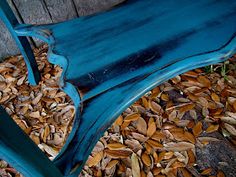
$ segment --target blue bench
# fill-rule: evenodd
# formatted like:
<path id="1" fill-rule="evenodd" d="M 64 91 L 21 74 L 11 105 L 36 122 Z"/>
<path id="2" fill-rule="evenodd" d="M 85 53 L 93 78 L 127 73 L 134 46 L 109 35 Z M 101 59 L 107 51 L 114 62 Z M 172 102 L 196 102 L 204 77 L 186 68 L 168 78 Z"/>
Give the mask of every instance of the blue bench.
<path id="1" fill-rule="evenodd" d="M 28 78 L 31 84 L 36 85 L 40 79 L 40 75 L 26 36 L 38 38 L 49 44 L 48 58 L 49 62 L 62 67 L 63 71 L 59 85 L 72 99 L 76 108 L 76 117 L 73 125 L 73 129 L 60 153 L 53 162 L 63 176 L 77 176 L 81 170 L 95 144 L 105 131 L 124 110 L 149 90 L 169 79 L 177 75 L 192 69 L 224 61 L 233 55 L 236 51 L 236 0 L 201 0 L 197 1 L 189 0 L 174 1 L 170 0 L 129 0 L 117 7 L 109 11 L 56 24 L 38 25 L 19 24 L 5 0 L 0 0 L 0 16 L 5 23 L 19 47 L 27 65 L 28 71 Z M 16 156 L 12 163 L 17 163 L 20 159 Z M 29 141 L 28 139 L 18 136 L 22 141 Z M 1 139 L 0 143 L 9 143 Z M 4 124 L 0 124 L 0 128 L 4 128 Z M 24 163 L 32 163 L 30 159 Z M 18 170 L 22 170 L 18 165 Z"/>

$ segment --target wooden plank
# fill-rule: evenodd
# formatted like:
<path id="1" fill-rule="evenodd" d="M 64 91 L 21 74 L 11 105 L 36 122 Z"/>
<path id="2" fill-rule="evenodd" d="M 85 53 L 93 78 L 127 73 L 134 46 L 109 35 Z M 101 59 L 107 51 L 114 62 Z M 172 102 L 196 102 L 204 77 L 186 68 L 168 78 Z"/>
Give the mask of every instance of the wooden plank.
<path id="1" fill-rule="evenodd" d="M 24 23 L 31 24 L 45 24 L 52 23 L 52 20 L 50 15 L 45 5 L 42 0 L 13 0 L 13 1 L 18 9 L 19 13 L 20 13 Z M 37 39 L 35 37 L 34 40 L 37 46 L 41 45 L 42 43 L 43 42 Z"/>
<path id="2" fill-rule="evenodd" d="M 20 53 L 19 50 L 14 41 L 12 38 L 11 34 L 8 31 L 8 30 L 2 21 L 0 19 L 0 61 L 1 61 L 6 57 Z M 7 1 L 12 9 L 15 15 L 20 22 L 21 20 L 18 15 L 11 1 L 12 0 L 7 0 Z"/>
<path id="3" fill-rule="evenodd" d="M 76 6 L 79 16 L 83 16 L 88 15 L 99 12 L 107 10 L 120 3 L 126 1 L 124 0 L 85 0 L 74 0 L 74 2 Z"/>
<path id="4" fill-rule="evenodd" d="M 75 6 L 74 6 L 72 1 L 68 0 L 60 0 L 46 1 L 46 0 L 44 1 L 51 16 L 53 23 L 60 22 L 67 20 L 72 19 L 77 17 L 77 14 Z"/>
<path id="5" fill-rule="evenodd" d="M 0 19 L 0 61 L 1 61 L 6 57 L 10 56 L 11 55 L 18 54 L 19 52 L 19 50 L 16 45 L 10 34 L 7 29 L 3 22 Z"/>
<path id="6" fill-rule="evenodd" d="M 21 15 L 23 20 L 24 20 L 24 23 L 33 24 L 45 24 L 52 23 L 51 17 L 50 16 L 45 6 L 42 2 L 41 0 L 13 0 Z"/>

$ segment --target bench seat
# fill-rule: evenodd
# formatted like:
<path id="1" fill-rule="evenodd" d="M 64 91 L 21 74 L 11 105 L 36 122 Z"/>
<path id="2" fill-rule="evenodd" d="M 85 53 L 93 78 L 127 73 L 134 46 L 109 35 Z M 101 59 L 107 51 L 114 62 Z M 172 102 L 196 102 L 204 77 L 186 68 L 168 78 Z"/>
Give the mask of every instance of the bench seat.
<path id="1" fill-rule="evenodd" d="M 104 91 L 128 80 L 145 76 L 184 59 L 193 56 L 218 50 L 236 36 L 236 1 L 232 0 L 223 1 L 207 0 L 191 1 L 187 0 L 175 1 L 162 1 L 158 0 L 140 1 L 129 0 L 121 6 L 107 12 L 95 15 L 80 18 L 62 23 L 35 27 L 37 31 L 41 29 L 45 30 L 49 30 L 55 40 L 53 46 L 52 52 L 65 57 L 68 61 L 67 65 L 65 69 L 64 79 L 77 86 L 81 92 L 85 92 L 90 91 L 82 97 L 85 100 Z"/>

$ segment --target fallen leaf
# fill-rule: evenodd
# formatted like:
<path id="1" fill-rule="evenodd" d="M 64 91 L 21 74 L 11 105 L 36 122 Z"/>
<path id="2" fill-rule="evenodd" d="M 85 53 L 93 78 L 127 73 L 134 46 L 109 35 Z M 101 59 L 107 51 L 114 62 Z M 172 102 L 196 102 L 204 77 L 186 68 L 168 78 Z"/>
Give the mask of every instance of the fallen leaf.
<path id="1" fill-rule="evenodd" d="M 206 130 L 207 133 L 211 133 L 217 131 L 219 127 L 218 123 L 217 125 L 210 125 Z"/>
<path id="2" fill-rule="evenodd" d="M 106 169 L 111 169 L 112 168 L 120 162 L 117 160 L 112 160 L 107 164 Z"/>
<path id="3" fill-rule="evenodd" d="M 143 133 L 141 134 L 146 135 L 147 131 L 147 124 L 145 120 L 141 117 L 139 117 L 139 119 L 137 121 L 137 128 L 138 132 Z"/>
<path id="4" fill-rule="evenodd" d="M 140 170 L 140 168 L 138 158 L 136 154 L 134 152 L 131 157 L 131 161 L 132 173 L 133 177 L 141 177 Z"/>
<path id="5" fill-rule="evenodd" d="M 212 172 L 212 168 L 208 168 L 206 169 L 200 173 L 202 174 L 200 175 L 208 175 Z"/>
<path id="6" fill-rule="evenodd" d="M 130 156 L 132 152 L 133 151 L 125 150 L 113 150 L 105 149 L 105 153 L 109 156 L 113 158 L 126 158 Z"/>
<path id="7" fill-rule="evenodd" d="M 151 160 L 148 154 L 144 153 L 143 153 L 141 157 L 142 160 L 145 165 L 149 167 L 150 165 L 151 167 Z"/>
<path id="8" fill-rule="evenodd" d="M 156 124 L 157 123 L 153 122 L 149 124 L 151 125 L 148 126 L 147 132 L 147 136 L 150 137 L 155 133 L 156 129 Z"/>
<path id="9" fill-rule="evenodd" d="M 95 166 L 102 160 L 103 156 L 103 151 L 99 151 L 101 152 L 96 153 L 93 157 L 88 159 L 86 163 L 89 167 Z"/>
<path id="10" fill-rule="evenodd" d="M 107 147 L 111 150 L 115 150 L 124 149 L 126 146 L 120 143 L 109 143 L 111 144 L 107 144 Z"/>
<path id="11" fill-rule="evenodd" d="M 140 114 L 136 113 L 131 114 L 127 115 L 124 119 L 125 122 L 129 122 L 138 120 L 140 118 Z"/>
<path id="12" fill-rule="evenodd" d="M 180 151 L 185 151 L 190 149 L 194 149 L 195 148 L 194 144 L 186 142 L 179 142 L 177 143 L 172 142 L 164 144 L 164 149 L 168 151 L 175 151 L 173 152 Z"/>
<path id="13" fill-rule="evenodd" d="M 202 132 L 202 123 L 201 122 L 197 122 L 197 123 L 193 128 L 193 133 L 195 137 L 198 137 Z"/>

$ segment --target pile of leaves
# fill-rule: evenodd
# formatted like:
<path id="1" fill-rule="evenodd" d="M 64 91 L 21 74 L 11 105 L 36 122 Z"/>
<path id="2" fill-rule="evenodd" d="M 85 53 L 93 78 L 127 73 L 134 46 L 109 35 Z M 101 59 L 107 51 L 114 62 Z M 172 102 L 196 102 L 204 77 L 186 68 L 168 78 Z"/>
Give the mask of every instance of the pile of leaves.
<path id="1" fill-rule="evenodd" d="M 207 176 L 234 176 L 236 172 L 236 151 L 235 147 L 236 141 L 236 64 L 233 58 L 224 63 L 187 72 L 168 81 L 147 93 L 119 116 L 112 126 L 105 133 L 103 137 L 99 140 L 80 175 L 84 177 L 96 176 L 103 177 L 107 176 L 159 177 L 166 176 L 170 177 Z M 0 64 L 0 102 L 15 121 L 46 154 L 51 160 L 55 157 L 63 145 L 71 129 L 75 110 L 71 101 L 63 92 L 58 89 L 57 82 L 61 73 L 61 69 L 48 63 L 46 57 L 46 47 L 35 50 L 36 58 L 43 77 L 42 82 L 37 86 L 29 86 L 26 76 L 26 68 L 21 56 L 11 57 Z M 0 161 L 0 176 L 21 176 L 4 161 Z"/>

